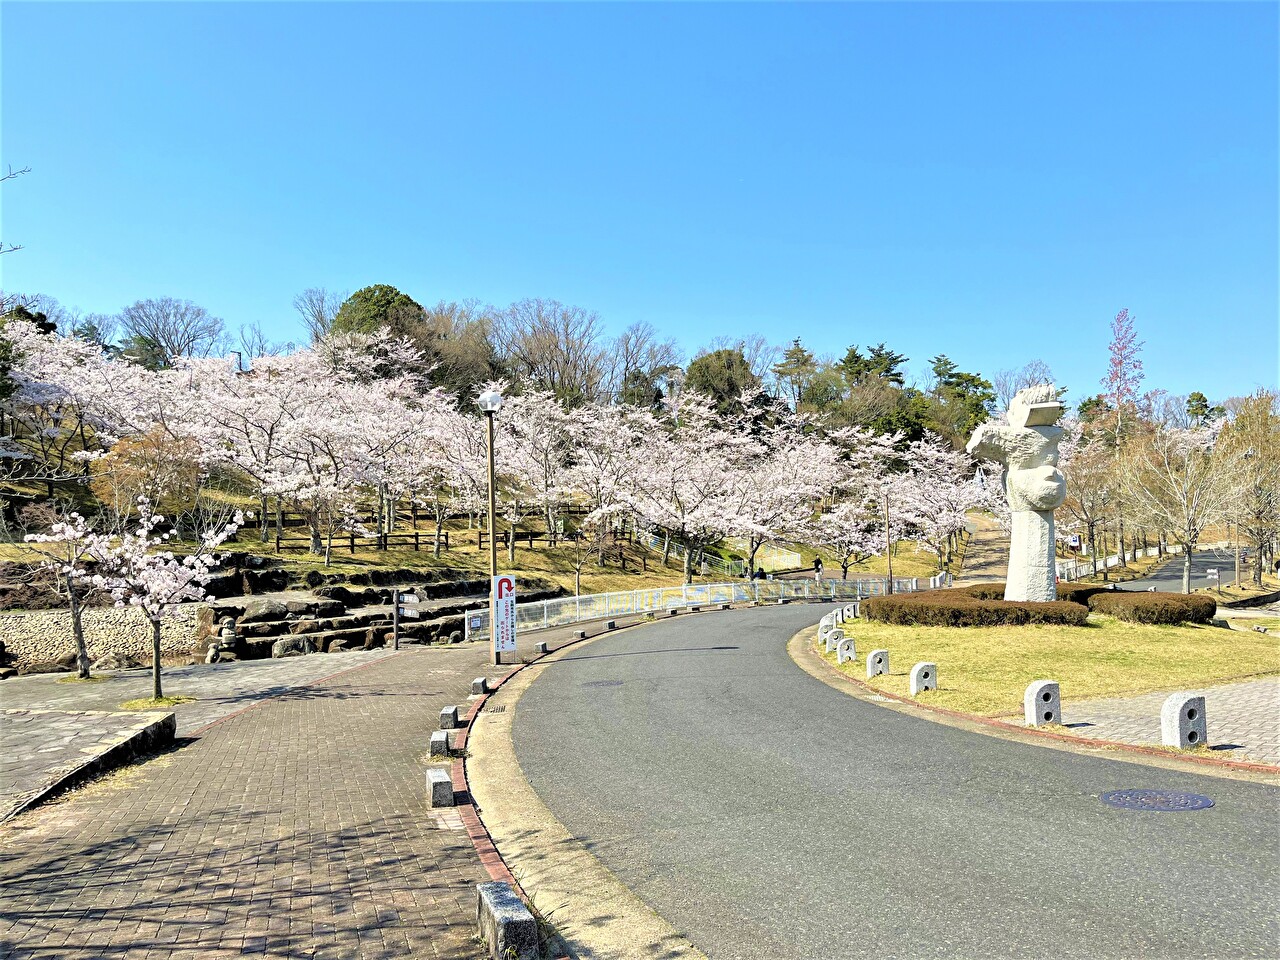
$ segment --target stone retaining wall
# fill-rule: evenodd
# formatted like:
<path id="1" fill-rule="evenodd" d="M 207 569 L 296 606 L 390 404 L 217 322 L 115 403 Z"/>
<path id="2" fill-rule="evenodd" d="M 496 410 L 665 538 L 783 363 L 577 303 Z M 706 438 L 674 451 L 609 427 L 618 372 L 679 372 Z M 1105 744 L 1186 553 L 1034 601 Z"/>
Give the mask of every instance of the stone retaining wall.
<path id="1" fill-rule="evenodd" d="M 8 654 L 20 664 L 49 661 L 75 651 L 69 615 L 68 611 L 33 611 L 25 613 L 0 614 L 0 639 L 5 642 Z M 143 612 L 135 607 L 84 609 L 82 620 L 91 661 L 113 652 L 131 655 L 149 664 L 151 655 L 151 625 Z M 206 631 L 198 621 L 202 605 L 188 604 L 180 608 L 174 616 L 165 620 L 162 629 L 162 652 L 182 652 L 192 650 Z"/>

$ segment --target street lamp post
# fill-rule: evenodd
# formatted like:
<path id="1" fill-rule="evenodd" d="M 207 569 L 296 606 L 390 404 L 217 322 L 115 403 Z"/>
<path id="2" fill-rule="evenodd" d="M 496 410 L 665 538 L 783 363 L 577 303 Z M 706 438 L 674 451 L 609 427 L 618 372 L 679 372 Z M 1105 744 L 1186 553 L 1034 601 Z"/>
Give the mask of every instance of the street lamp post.
<path id="1" fill-rule="evenodd" d="M 492 662 L 495 666 L 501 663 L 500 653 L 497 648 L 497 608 L 496 599 L 497 553 L 495 530 L 496 496 L 495 473 L 495 416 L 502 406 L 502 394 L 495 390 L 487 390 L 478 397 L 478 406 L 485 415 L 487 426 L 488 527 L 490 587 L 490 641 Z"/>

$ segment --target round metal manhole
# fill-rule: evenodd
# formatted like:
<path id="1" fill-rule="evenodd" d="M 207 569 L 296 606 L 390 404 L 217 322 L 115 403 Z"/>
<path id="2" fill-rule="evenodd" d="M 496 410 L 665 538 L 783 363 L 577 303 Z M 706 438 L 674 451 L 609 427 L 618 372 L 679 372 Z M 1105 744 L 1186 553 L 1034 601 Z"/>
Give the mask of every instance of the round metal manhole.
<path id="1" fill-rule="evenodd" d="M 586 687 L 611 687 L 623 685 L 623 681 L 617 680 L 599 680 L 586 682 L 580 685 Z"/>
<path id="2" fill-rule="evenodd" d="M 1100 795 L 1100 800 L 1108 805 L 1119 809 L 1160 812 L 1175 812 L 1205 809 L 1214 806 L 1214 800 L 1203 795 L 1156 790 L 1134 789 L 1111 791 Z"/>

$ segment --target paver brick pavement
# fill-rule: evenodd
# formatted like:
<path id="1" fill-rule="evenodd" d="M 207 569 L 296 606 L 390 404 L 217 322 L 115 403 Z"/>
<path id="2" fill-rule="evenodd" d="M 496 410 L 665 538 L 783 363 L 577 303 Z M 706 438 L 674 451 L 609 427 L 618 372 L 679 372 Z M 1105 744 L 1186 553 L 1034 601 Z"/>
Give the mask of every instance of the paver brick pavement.
<path id="1" fill-rule="evenodd" d="M 427 810 L 424 787 L 428 741 L 443 706 L 466 703 L 471 678 L 484 674 L 495 678 L 506 670 L 487 666 L 484 647 L 409 650 L 309 687 L 295 689 L 225 719 L 185 745 L 0 826 L 0 958 L 207 958 L 253 956 L 325 958 L 471 958 L 482 952 L 472 935 L 473 885 L 488 878 L 459 820 Z"/>
<path id="2" fill-rule="evenodd" d="M 1210 747 L 1222 758 L 1280 764 L 1280 678 L 1270 677 L 1186 691 L 1204 697 Z M 1082 737 L 1142 745 L 1160 745 L 1160 709 L 1170 693 L 1166 691 L 1126 697 L 1097 699 L 1064 704 L 1063 714 L 1071 733 Z"/>

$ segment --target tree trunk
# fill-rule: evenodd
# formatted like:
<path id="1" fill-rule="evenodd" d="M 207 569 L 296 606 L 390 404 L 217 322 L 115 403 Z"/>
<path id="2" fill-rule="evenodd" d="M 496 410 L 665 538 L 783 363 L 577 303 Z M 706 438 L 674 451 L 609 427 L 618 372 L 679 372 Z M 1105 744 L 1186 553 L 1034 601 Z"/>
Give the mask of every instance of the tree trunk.
<path id="1" fill-rule="evenodd" d="M 79 595 L 77 594 L 74 580 L 68 579 L 68 586 L 73 637 L 76 649 L 78 674 L 79 678 L 87 680 L 90 676 L 90 662 L 84 635 L 82 620 L 82 609 Z"/>
<path id="2" fill-rule="evenodd" d="M 692 584 L 692 552 L 687 546 L 684 555 L 683 571 L 684 573 L 684 584 Z"/>
<path id="3" fill-rule="evenodd" d="M 270 519 L 268 508 L 268 498 L 264 493 L 260 499 L 260 541 L 264 543 L 268 542 L 269 536 Z"/>
<path id="4" fill-rule="evenodd" d="M 318 524 L 318 519 L 313 509 L 308 515 L 308 522 L 310 530 L 310 552 L 314 555 L 327 554 L 324 543 Z"/>
<path id="5" fill-rule="evenodd" d="M 670 532 L 666 532 L 664 539 L 662 561 L 664 568 L 668 563 L 671 545 L 671 537 Z"/>
<path id="6" fill-rule="evenodd" d="M 1194 549 L 1194 543 L 1189 543 L 1185 546 L 1183 569 L 1183 587 L 1182 592 L 1189 595 L 1191 591 L 1191 578 L 1192 556 Z"/>
<path id="7" fill-rule="evenodd" d="M 1118 529 L 1117 540 L 1120 565 L 1123 569 L 1127 567 L 1125 543 L 1125 537 L 1123 519 L 1118 520 Z"/>
<path id="8" fill-rule="evenodd" d="M 508 557 L 509 565 L 514 567 L 516 560 L 516 536 L 517 532 L 516 525 L 516 521 L 511 520 L 508 539 Z"/>
<path id="9" fill-rule="evenodd" d="M 442 514 L 437 513 L 435 520 L 435 541 L 433 553 L 435 558 L 439 558 L 441 553 L 441 544 L 444 518 Z"/>
<path id="10" fill-rule="evenodd" d="M 749 539 L 749 553 L 747 569 L 749 579 L 754 574 L 755 568 L 755 559 L 757 555 L 758 549 L 762 546 L 762 542 L 753 537 Z"/>
<path id="11" fill-rule="evenodd" d="M 575 568 L 575 596 L 581 596 L 581 566 L 578 564 Z"/>
<path id="12" fill-rule="evenodd" d="M 157 700 L 162 699 L 161 664 L 161 623 L 159 619 L 153 618 L 151 622 L 152 630 L 152 649 L 153 659 L 152 668 L 153 690 L 153 698 Z"/>

